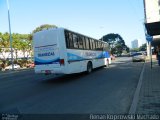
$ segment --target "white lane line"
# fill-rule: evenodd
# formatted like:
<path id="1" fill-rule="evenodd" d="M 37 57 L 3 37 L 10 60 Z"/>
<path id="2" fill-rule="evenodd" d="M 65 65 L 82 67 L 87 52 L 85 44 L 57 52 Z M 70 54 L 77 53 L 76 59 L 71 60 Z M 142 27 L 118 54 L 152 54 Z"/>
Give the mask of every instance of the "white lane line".
<path id="1" fill-rule="evenodd" d="M 142 84 L 144 71 L 145 69 L 145 63 L 144 63 L 140 76 L 137 87 L 135 92 L 131 106 L 129 112 L 129 114 L 135 114 L 136 111 L 139 98 L 139 96 Z"/>

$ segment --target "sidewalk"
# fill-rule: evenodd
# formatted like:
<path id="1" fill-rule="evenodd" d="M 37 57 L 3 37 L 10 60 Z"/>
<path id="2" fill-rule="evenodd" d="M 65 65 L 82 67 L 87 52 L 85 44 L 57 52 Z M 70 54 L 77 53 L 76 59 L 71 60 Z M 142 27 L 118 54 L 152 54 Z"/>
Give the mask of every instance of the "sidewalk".
<path id="1" fill-rule="evenodd" d="M 160 66 L 158 66 L 158 62 L 155 60 L 153 60 L 153 66 L 151 70 L 151 66 L 150 62 L 146 62 L 145 64 L 145 68 L 144 71 L 142 84 L 139 96 L 139 99 L 136 111 L 136 114 L 160 114 Z"/>

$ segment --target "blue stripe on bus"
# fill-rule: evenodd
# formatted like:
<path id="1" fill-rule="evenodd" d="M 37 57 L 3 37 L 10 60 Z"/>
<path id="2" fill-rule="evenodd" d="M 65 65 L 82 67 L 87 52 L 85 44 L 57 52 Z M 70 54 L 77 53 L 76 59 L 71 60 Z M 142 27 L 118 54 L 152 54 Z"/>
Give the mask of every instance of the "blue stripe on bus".
<path id="1" fill-rule="evenodd" d="M 34 63 L 35 61 L 35 65 L 49 64 L 59 64 L 60 60 L 59 56 L 58 58 L 51 60 L 44 60 L 37 58 L 36 57 Z"/>
<path id="2" fill-rule="evenodd" d="M 104 58 L 104 56 L 103 52 L 96 58 Z"/>
<path id="3" fill-rule="evenodd" d="M 68 59 L 69 60 L 84 60 L 84 58 L 77 55 L 71 53 L 67 53 Z"/>
<path id="4" fill-rule="evenodd" d="M 87 60 L 87 58 L 84 58 L 80 56 L 70 53 L 67 53 L 68 59 L 68 61 L 78 61 Z M 99 59 L 104 58 L 104 53 L 102 53 L 104 52 L 100 53 L 100 55 L 94 58 L 88 58 L 91 59 Z"/>

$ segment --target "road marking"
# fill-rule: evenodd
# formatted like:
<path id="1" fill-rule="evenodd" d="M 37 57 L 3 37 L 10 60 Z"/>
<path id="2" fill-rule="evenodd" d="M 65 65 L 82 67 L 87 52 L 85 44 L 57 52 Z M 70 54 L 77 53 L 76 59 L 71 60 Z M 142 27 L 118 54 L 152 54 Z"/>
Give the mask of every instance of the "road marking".
<path id="1" fill-rule="evenodd" d="M 144 71 L 145 67 L 145 63 L 144 63 L 140 76 L 137 87 L 135 92 L 131 106 L 129 110 L 129 114 L 135 114 L 136 111 L 139 98 L 139 96 L 142 84 Z"/>

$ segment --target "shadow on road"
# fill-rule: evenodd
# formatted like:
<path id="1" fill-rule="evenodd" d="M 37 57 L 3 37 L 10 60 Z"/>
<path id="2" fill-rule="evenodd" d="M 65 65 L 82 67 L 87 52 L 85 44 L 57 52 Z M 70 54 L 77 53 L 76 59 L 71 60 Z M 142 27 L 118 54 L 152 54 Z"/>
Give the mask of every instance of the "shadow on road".
<path id="1" fill-rule="evenodd" d="M 58 75 L 53 78 L 50 78 L 42 81 L 42 83 L 49 84 L 54 83 L 52 84 L 56 83 L 54 84 L 59 84 L 68 83 L 76 80 L 86 75 L 84 74 L 86 73 L 76 73 L 78 74 L 64 75 Z"/>
<path id="2" fill-rule="evenodd" d="M 82 78 L 85 77 L 89 76 L 93 74 L 98 71 L 100 71 L 105 69 L 107 68 L 101 67 L 97 68 L 96 68 L 91 72 L 93 73 L 88 74 L 85 72 L 72 74 L 64 75 L 58 75 L 53 78 L 51 78 L 41 81 L 42 83 L 47 84 L 65 84 L 70 82 L 77 81 L 77 80 Z"/>

